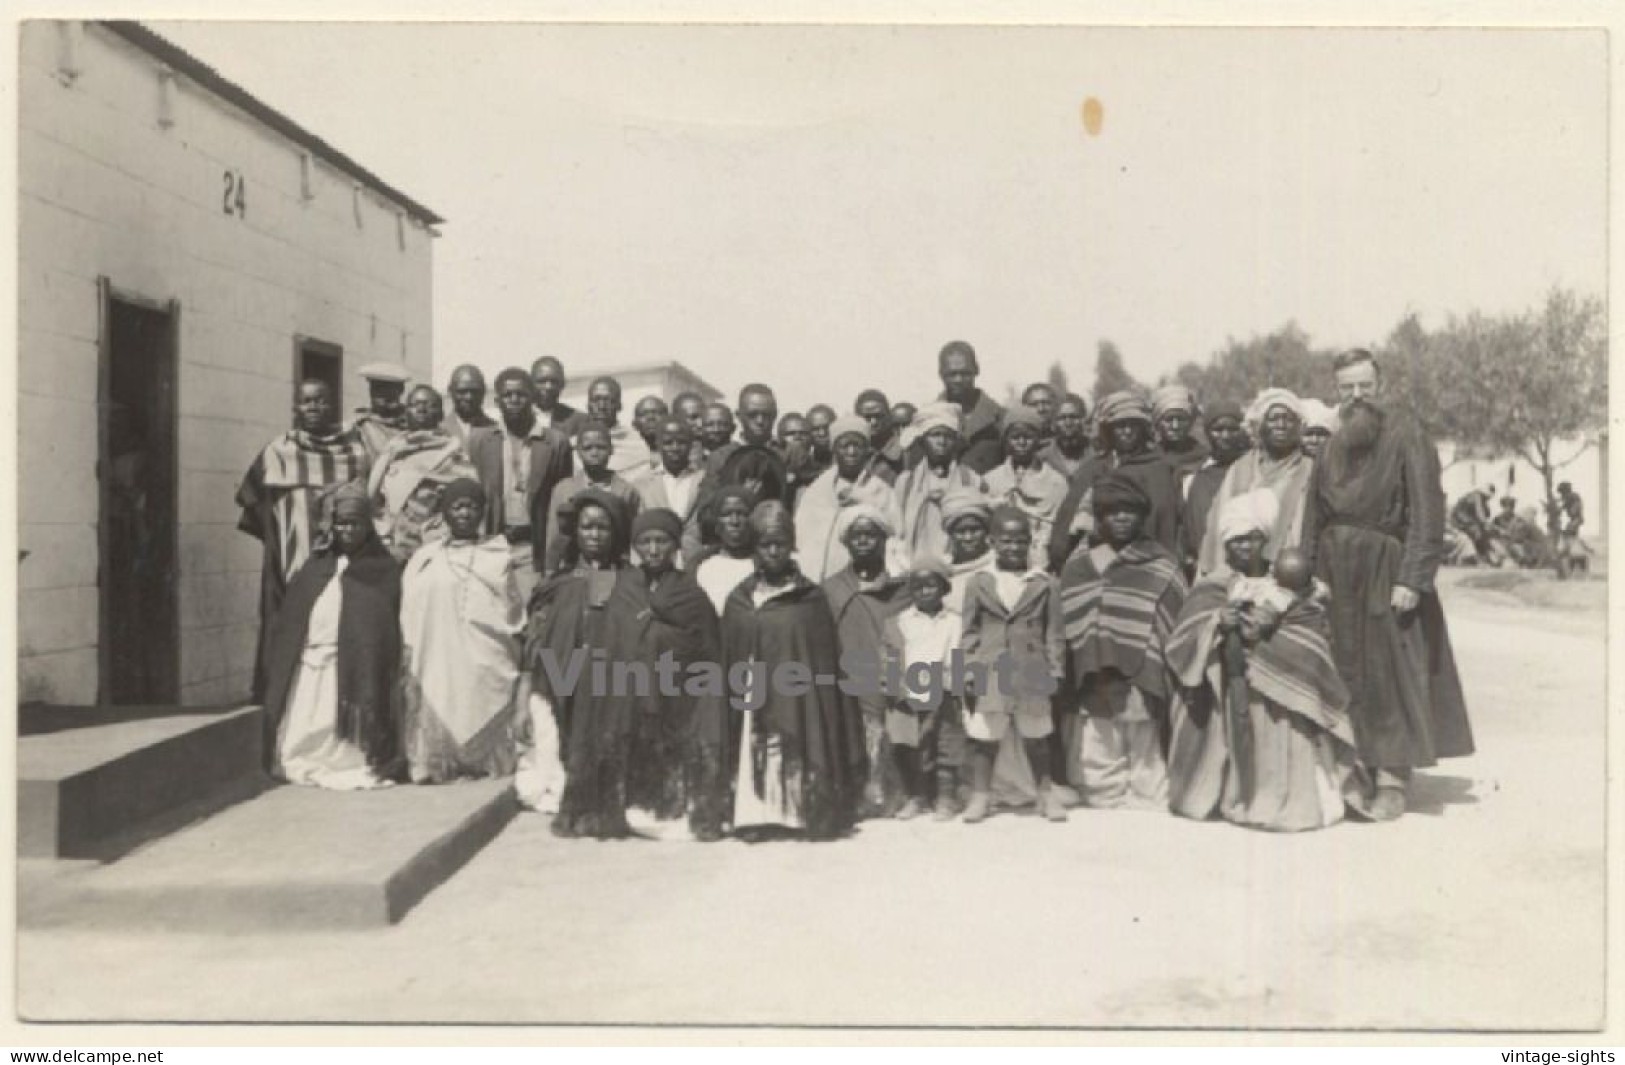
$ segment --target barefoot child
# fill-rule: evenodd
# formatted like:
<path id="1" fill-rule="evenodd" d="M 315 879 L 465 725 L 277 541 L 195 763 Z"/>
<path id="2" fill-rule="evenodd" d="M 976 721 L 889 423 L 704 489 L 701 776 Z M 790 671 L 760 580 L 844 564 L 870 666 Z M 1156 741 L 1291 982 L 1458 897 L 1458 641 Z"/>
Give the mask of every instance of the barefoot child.
<path id="1" fill-rule="evenodd" d="M 889 692 L 886 726 L 891 752 L 908 798 L 895 818 L 908 821 L 933 806 L 936 821 L 951 820 L 958 810 L 957 791 L 965 741 L 961 708 L 957 696 L 945 690 L 953 651 L 960 643 L 962 615 L 943 601 L 952 583 L 949 565 L 932 555 L 916 560 L 908 576 L 913 605 L 887 620 L 883 637 L 883 656 L 900 662 L 902 687 Z"/>
<path id="2" fill-rule="evenodd" d="M 985 670 L 986 685 L 977 682 L 965 723 L 974 791 L 963 820 L 971 824 L 987 818 L 993 769 L 1000 741 L 1013 728 L 1020 737 L 1038 789 L 1040 813 L 1051 821 L 1066 821 L 1066 809 L 1050 784 L 1048 737 L 1052 733 L 1051 700 L 1065 668 L 1059 590 L 1054 577 L 1030 567 L 1031 525 L 1027 515 L 1012 507 L 999 507 L 992 518 L 995 570 L 973 574 L 966 588 L 961 645 L 966 671 Z"/>

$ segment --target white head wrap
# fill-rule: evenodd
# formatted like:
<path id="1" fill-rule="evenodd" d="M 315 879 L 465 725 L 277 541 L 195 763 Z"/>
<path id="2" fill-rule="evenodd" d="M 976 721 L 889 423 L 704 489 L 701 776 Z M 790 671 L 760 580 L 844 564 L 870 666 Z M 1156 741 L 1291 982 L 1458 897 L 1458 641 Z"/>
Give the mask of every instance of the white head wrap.
<path id="1" fill-rule="evenodd" d="M 834 525 L 834 531 L 836 539 L 843 542 L 848 531 L 853 524 L 861 520 L 867 520 L 873 522 L 889 536 L 894 536 L 896 531 L 891 522 L 880 508 L 868 502 L 860 502 L 855 504 L 841 508 Z"/>
<path id="2" fill-rule="evenodd" d="M 1302 401 L 1302 414 L 1306 428 L 1318 428 L 1334 433 L 1338 426 L 1338 414 L 1336 408 L 1319 400 L 1311 398 Z"/>
<path id="3" fill-rule="evenodd" d="M 1255 427 L 1262 424 L 1270 409 L 1276 406 L 1284 406 L 1297 416 L 1300 420 L 1304 418 L 1303 402 L 1295 393 L 1283 388 L 1268 388 L 1258 395 L 1247 410 L 1246 421 Z"/>
<path id="4" fill-rule="evenodd" d="M 1267 537 L 1272 533 L 1279 513 L 1279 502 L 1274 492 L 1267 488 L 1260 487 L 1230 498 L 1221 507 L 1218 519 L 1218 529 L 1221 542 L 1227 542 L 1235 538 L 1245 536 L 1255 531 L 1263 532 Z"/>

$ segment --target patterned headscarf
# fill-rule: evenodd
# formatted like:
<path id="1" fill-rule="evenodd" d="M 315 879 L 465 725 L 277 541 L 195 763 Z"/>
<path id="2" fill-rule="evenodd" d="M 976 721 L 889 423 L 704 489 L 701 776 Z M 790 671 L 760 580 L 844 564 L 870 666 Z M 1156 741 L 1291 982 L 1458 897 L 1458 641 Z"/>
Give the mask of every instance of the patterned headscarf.
<path id="1" fill-rule="evenodd" d="M 1182 385 L 1171 384 L 1158 389 L 1153 393 L 1152 402 L 1154 417 L 1159 418 L 1165 413 L 1176 410 L 1184 411 L 1194 416 L 1198 410 L 1195 397 L 1191 390 Z"/>
<path id="2" fill-rule="evenodd" d="M 1109 395 L 1102 400 L 1097 409 L 1096 420 L 1098 424 L 1105 426 L 1118 421 L 1131 420 L 1141 420 L 1149 423 L 1153 420 L 1151 408 L 1142 397 L 1132 391 L 1120 391 Z"/>
<path id="3" fill-rule="evenodd" d="M 922 405 L 916 412 L 911 423 L 903 432 L 900 442 L 904 448 L 912 447 L 913 442 L 921 438 L 933 429 L 948 428 L 957 435 L 962 434 L 963 413 L 958 404 L 943 399 Z"/>

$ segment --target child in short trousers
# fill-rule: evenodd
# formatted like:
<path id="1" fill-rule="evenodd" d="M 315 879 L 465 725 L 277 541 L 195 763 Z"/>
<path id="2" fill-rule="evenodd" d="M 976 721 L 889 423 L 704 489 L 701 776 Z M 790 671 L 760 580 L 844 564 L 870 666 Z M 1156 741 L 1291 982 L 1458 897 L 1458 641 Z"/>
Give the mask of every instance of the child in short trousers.
<path id="1" fill-rule="evenodd" d="M 1038 788 L 1040 813 L 1049 821 L 1066 821 L 1066 807 L 1051 784 L 1049 738 L 1053 731 L 1052 698 L 1065 671 L 1065 646 L 1059 587 L 1055 578 L 1030 566 L 1031 523 L 1025 512 L 1003 505 L 991 517 L 996 569 L 973 574 L 966 588 L 961 648 L 967 673 L 979 665 L 988 674 L 985 690 L 967 697 L 966 729 L 974 790 L 963 819 L 970 824 L 988 816 L 993 765 L 1001 740 L 1012 727 L 1020 736 Z M 1004 671 L 997 668 L 1001 659 L 1009 660 Z"/>
<path id="2" fill-rule="evenodd" d="M 953 651 L 960 645 L 962 616 L 943 601 L 951 585 L 952 572 L 947 563 L 931 555 L 915 560 L 908 577 L 913 605 L 886 620 L 882 639 L 884 656 L 899 663 L 901 684 L 889 690 L 886 728 L 892 755 L 908 797 L 895 816 L 901 820 L 913 819 L 933 805 L 935 820 L 950 821 L 957 812 L 957 790 L 965 740 L 959 698 L 946 690 Z"/>

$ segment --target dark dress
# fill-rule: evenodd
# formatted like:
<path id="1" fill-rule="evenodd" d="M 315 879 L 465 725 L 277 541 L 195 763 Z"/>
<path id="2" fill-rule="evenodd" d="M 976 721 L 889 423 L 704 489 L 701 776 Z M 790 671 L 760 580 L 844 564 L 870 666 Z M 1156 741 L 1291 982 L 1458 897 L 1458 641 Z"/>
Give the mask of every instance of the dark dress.
<path id="1" fill-rule="evenodd" d="M 912 596 L 904 579 L 883 573 L 880 579 L 865 587 L 849 565 L 821 584 L 835 620 L 839 645 L 843 654 L 879 654 L 886 621 L 912 605 Z M 874 695 L 857 697 L 865 727 L 869 800 L 884 809 L 891 809 L 905 800 L 901 779 L 890 755 L 885 729 L 886 699 L 878 690 Z"/>
<path id="2" fill-rule="evenodd" d="M 635 663 L 649 666 L 647 688 L 632 679 L 617 689 L 612 672 L 609 692 L 573 700 L 569 732 L 561 740 L 568 777 L 559 815 L 576 834 L 614 837 L 628 834 L 625 812 L 629 805 L 645 809 L 661 819 L 679 818 L 688 810 L 690 794 L 698 791 L 700 774 L 694 732 L 696 703 L 721 696 L 690 696 L 684 688 L 685 672 L 691 662 L 717 662 L 721 646 L 718 620 L 710 601 L 691 576 L 678 570 L 666 575 L 651 592 L 645 572 L 636 567 L 619 572 L 596 631 L 613 672 L 616 663 Z M 676 667 L 674 691 L 664 691 L 654 666 L 668 653 Z"/>
<path id="3" fill-rule="evenodd" d="M 607 606 L 619 577 L 618 570 L 579 568 L 565 571 L 543 581 L 532 594 L 525 658 L 535 690 L 546 698 L 552 706 L 559 739 L 559 757 L 569 772 L 572 754 L 577 750 L 576 729 L 590 726 L 601 700 L 593 695 L 589 663 L 584 664 L 572 684 L 558 683 L 543 665 L 543 652 L 550 652 L 562 683 L 576 652 L 608 651 Z M 595 785 L 571 773 L 553 826 L 560 835 L 581 835 L 611 838 L 627 835 L 623 798 L 617 816 L 601 819 L 594 795 Z"/>
<path id="4" fill-rule="evenodd" d="M 351 557 L 343 573 L 337 656 L 338 718 L 335 735 L 361 748 L 369 765 L 380 778 L 395 775 L 400 768 L 400 733 L 396 695 L 400 671 L 402 639 L 399 621 L 402 566 L 374 536 Z M 274 768 L 278 734 L 304 650 L 312 608 L 337 572 L 337 555 L 323 552 L 306 562 L 288 585 L 268 630 L 265 648 L 264 750 L 268 767 Z"/>
<path id="5" fill-rule="evenodd" d="M 751 715 L 745 771 L 734 761 L 727 779 L 742 778 L 751 795 L 734 794 L 733 808 L 738 812 L 741 799 L 758 802 L 771 793 L 788 796 L 780 823 L 803 828 L 810 839 L 829 841 L 851 829 L 865 777 L 864 730 L 858 703 L 835 685 L 811 684 L 803 694 L 782 694 L 763 677 L 758 696 L 763 702 Z M 728 668 L 753 661 L 768 670 L 790 662 L 804 664 L 813 676 L 839 673 L 839 646 L 834 618 L 824 592 L 797 573 L 791 587 L 758 606 L 753 598 L 760 579 L 750 576 L 729 595 L 722 617 L 723 664 Z M 747 724 L 745 711 L 735 708 L 729 713 L 726 743 L 730 758 L 737 759 Z M 713 710 L 700 725 L 701 740 L 714 746 L 720 737 L 717 711 Z"/>

